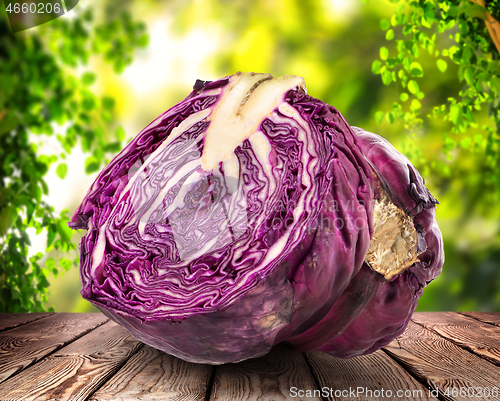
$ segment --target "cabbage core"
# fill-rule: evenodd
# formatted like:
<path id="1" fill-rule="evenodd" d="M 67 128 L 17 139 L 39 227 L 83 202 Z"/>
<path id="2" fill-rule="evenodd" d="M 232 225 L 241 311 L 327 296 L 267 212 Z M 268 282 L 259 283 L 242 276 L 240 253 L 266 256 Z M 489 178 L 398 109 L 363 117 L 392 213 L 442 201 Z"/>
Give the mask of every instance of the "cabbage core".
<path id="1" fill-rule="evenodd" d="M 407 215 L 393 203 L 387 193 L 381 189 L 382 196 L 374 201 L 374 233 L 365 260 L 371 268 L 381 274 L 388 280 L 398 274 L 418 261 L 417 254 L 417 241 L 418 243 L 417 231 L 414 226 L 412 217 Z"/>

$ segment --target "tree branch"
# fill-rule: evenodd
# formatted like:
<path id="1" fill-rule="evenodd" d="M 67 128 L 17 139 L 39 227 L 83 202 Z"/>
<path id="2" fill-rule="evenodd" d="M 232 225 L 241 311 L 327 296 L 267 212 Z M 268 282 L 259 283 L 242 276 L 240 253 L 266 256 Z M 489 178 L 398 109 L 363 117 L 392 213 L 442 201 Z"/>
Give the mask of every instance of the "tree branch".
<path id="1" fill-rule="evenodd" d="M 485 22 L 489 33 L 496 47 L 498 52 L 500 53 L 500 24 L 487 10 L 486 13 L 486 18 Z M 486 9 L 485 0 L 470 0 L 473 2 L 485 8 Z"/>

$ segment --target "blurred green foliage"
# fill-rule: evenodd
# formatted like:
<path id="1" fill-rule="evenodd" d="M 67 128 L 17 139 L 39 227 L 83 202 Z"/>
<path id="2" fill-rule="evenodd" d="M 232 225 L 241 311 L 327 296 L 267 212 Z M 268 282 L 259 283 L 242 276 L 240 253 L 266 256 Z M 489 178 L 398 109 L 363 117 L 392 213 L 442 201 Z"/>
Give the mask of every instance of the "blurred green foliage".
<path id="1" fill-rule="evenodd" d="M 497 204 L 500 199 L 500 162 L 497 157 L 500 146 L 500 78 L 499 54 L 482 19 L 486 17 L 486 9 L 469 1 L 458 2 L 447 0 L 428 2 L 389 0 L 399 5 L 390 20 L 383 19 L 380 24 L 386 35 L 389 47 L 380 47 L 380 59 L 373 62 L 372 71 L 380 76 L 385 85 L 396 84 L 400 93 L 385 116 L 390 123 L 402 119 L 406 128 L 415 130 L 423 126 L 423 117 L 452 123 L 449 134 L 445 134 L 443 150 L 449 161 L 455 159 L 453 152 L 456 148 L 473 149 L 484 156 L 484 167 L 488 172 L 483 179 L 488 199 L 481 199 L 483 203 Z M 463 85 L 458 91 L 448 93 L 436 102 L 425 100 L 425 87 L 424 70 L 434 74 L 445 73 L 449 62 L 456 64 L 458 71 L 458 80 Z M 492 123 L 482 125 L 479 131 L 475 116 L 486 107 Z M 449 172 L 448 164 L 442 160 L 436 165 L 441 172 Z M 432 114 L 421 116 L 422 102 L 427 103 L 427 109 L 432 108 Z M 385 117 L 380 110 L 376 115 L 378 121 Z"/>
<path id="2" fill-rule="evenodd" d="M 431 176 L 436 185 L 449 197 L 456 196 L 452 209 L 459 209 L 455 213 L 453 236 L 445 236 L 445 247 L 447 258 L 442 278 L 428 290 L 420 305 L 420 309 L 469 309 L 500 310 L 500 252 L 499 248 L 500 158 L 500 53 L 485 23 L 487 9 L 498 15 L 500 2 L 493 0 L 485 2 L 486 8 L 471 1 L 442 0 L 436 1 L 388 0 L 398 6 L 390 18 L 381 20 L 380 27 L 386 34 L 386 44 L 380 47 L 379 58 L 372 63 L 372 71 L 381 76 L 383 84 L 396 86 L 396 91 L 390 111 L 375 113 L 379 122 L 385 117 L 392 125 L 398 119 L 403 121 L 405 128 L 415 133 L 411 146 L 404 149 L 405 153 L 421 170 L 424 176 Z M 454 74 L 460 86 L 436 96 L 431 93 L 433 81 L 446 72 L 449 65 L 454 67 Z M 430 157 L 426 150 L 430 133 L 442 138 L 441 157 Z M 466 230 L 483 230 L 489 220 L 494 222 L 491 234 L 482 238 L 482 243 L 468 240 Z M 438 125 L 446 129 L 441 133 L 433 132 L 432 127 Z M 418 132 L 429 131 L 426 136 Z"/>
<path id="3" fill-rule="evenodd" d="M 69 218 L 67 210 L 57 213 L 41 197 L 49 191 L 44 178 L 52 164 L 57 163 L 56 173 L 63 179 L 67 172 L 67 157 L 78 142 L 89 155 L 85 163 L 85 169 L 88 173 L 98 170 L 108 157 L 121 149 L 123 142 L 123 130 L 117 127 L 114 136 L 110 134 L 114 125 L 113 97 L 98 97 L 89 89 L 96 77 L 90 70 L 78 75 L 77 70 L 87 65 L 92 55 L 100 55 L 113 66 L 116 72 L 120 72 L 131 62 L 134 48 L 146 46 L 148 40 L 144 24 L 133 21 L 129 13 L 122 13 L 109 21 L 101 22 L 95 21 L 93 13 L 88 9 L 71 18 L 60 18 L 39 27 L 12 35 L 4 9 L 0 15 L 0 312 L 32 312 L 45 310 L 49 275 L 57 275 L 61 269 L 68 270 L 79 261 L 68 258 L 68 252 L 77 246 L 72 241 L 73 231 L 66 225 Z M 30 241 L 26 231 L 33 227 L 38 234 L 45 230 L 47 234 L 47 254 L 54 249 L 60 255 L 57 260 L 52 257 L 44 258 L 42 252 L 28 258 Z M 47 136 L 55 136 L 64 150 L 59 154 L 47 155 L 38 153 L 38 147 Z"/>
<path id="4" fill-rule="evenodd" d="M 500 220 L 498 174 L 498 55 L 486 33 L 482 14 L 469 0 L 429 1 L 350 0 L 348 8 L 333 0 L 161 0 L 143 2 L 125 1 L 118 10 L 142 7 L 146 20 L 164 18 L 171 22 L 169 35 L 181 37 L 200 29 L 219 37 L 219 47 L 206 62 L 206 75 L 192 78 L 214 79 L 240 71 L 269 72 L 275 76 L 292 74 L 304 76 L 310 94 L 338 108 L 349 123 L 381 134 L 408 156 L 425 178 L 430 191 L 440 200 L 437 217 L 444 236 L 446 260 L 442 275 L 425 289 L 418 310 L 500 310 Z M 56 20 L 51 31 L 31 31 L 29 41 L 38 43 L 44 57 L 25 60 L 15 43 L 1 53 L 0 80 L 17 74 L 16 89 L 40 94 L 39 100 L 17 102 L 15 108 L 0 102 L 0 114 L 6 110 L 35 110 L 32 114 L 46 121 L 58 121 L 45 117 L 63 115 L 70 128 L 61 137 L 68 153 L 78 137 L 83 149 L 91 154 L 83 167 L 89 172 L 100 168 L 104 159 L 118 149 L 125 136 L 122 129 L 115 130 L 112 98 L 96 98 L 90 89 L 96 77 L 90 70 L 76 77 L 66 69 L 87 63 L 91 54 L 100 54 L 119 71 L 130 63 L 133 49 L 146 44 L 144 26 L 131 22 L 106 22 L 109 32 L 100 31 L 102 25 L 78 16 L 86 34 L 75 41 L 63 37 L 62 29 L 75 29 L 72 21 Z M 29 244 L 22 230 L 29 225 L 29 199 L 54 225 L 62 216 L 51 216 L 50 206 L 42 204 L 32 191 L 25 201 L 11 196 L 9 202 L 0 200 L 2 210 L 15 208 L 16 212 L 5 212 L 11 220 L 6 238 L 25 253 Z M 50 59 L 64 76 L 62 89 L 43 83 L 19 72 L 25 69 L 44 75 L 43 59 Z M 50 136 L 35 124 L 8 125 L 12 117 L 0 119 L 0 125 L 21 135 L 0 134 L 0 138 L 22 137 L 22 130 Z M 52 246 L 66 247 L 56 224 L 51 231 Z M 10 175 L 4 174 L 4 187 L 11 186 L 17 176 L 11 168 Z M 59 176 L 65 176 L 64 160 L 57 154 Z M 18 70 L 3 75 L 4 59 Z M 35 186 L 44 191 L 42 174 L 34 177 Z M 7 164 L 12 166 L 23 160 L 16 152 Z M 38 297 L 34 278 L 28 298 Z M 28 272 L 37 271 L 33 261 L 23 265 Z M 40 159 L 30 143 L 31 161 Z M 49 261 L 49 267 L 40 268 L 45 277 L 54 266 Z M 38 217 L 39 228 L 49 230 L 42 217 Z M 44 300 L 47 287 L 42 286 L 40 299 Z M 64 92 L 71 91 L 69 98 L 55 96 Z M 18 277 L 16 272 L 6 271 L 6 277 Z M 26 46 L 27 36 L 15 37 Z M 46 167 L 57 160 L 42 159 Z M 1 100 L 5 98 L 3 83 L 0 88 Z M 70 263 L 55 259 L 53 264 Z M 19 145 L 27 150 L 26 141 Z"/>

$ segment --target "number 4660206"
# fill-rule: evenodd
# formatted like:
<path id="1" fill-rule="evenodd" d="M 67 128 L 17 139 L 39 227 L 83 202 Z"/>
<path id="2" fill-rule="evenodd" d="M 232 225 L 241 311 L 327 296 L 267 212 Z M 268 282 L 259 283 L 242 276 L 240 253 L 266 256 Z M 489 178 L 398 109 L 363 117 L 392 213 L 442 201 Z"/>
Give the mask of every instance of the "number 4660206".
<path id="1" fill-rule="evenodd" d="M 29 13 L 33 14 L 38 13 L 54 13 L 58 14 L 62 11 L 61 7 L 59 3 L 55 3 L 53 4 L 48 2 L 46 3 L 14 3 L 16 4 L 8 3 L 6 10 L 9 13 L 13 13 L 17 14 L 22 13 Z"/>

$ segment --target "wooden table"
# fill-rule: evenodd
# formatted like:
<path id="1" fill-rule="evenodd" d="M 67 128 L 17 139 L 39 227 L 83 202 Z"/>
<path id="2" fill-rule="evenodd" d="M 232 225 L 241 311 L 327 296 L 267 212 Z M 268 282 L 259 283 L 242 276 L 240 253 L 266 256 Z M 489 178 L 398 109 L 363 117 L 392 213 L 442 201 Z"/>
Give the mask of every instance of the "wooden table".
<path id="1" fill-rule="evenodd" d="M 426 400 L 430 399 L 451 400 L 500 400 L 500 313 L 465 312 L 461 313 L 442 312 L 438 313 L 416 313 L 404 334 L 383 349 L 370 355 L 346 360 L 338 359 L 323 353 L 296 353 L 279 344 L 265 357 L 234 364 L 215 366 L 188 363 L 144 345 L 133 338 L 123 329 L 100 314 L 41 313 L 33 314 L 0 314 L 0 400 L 259 400 Z"/>

